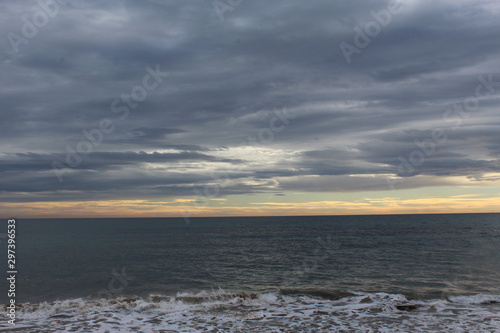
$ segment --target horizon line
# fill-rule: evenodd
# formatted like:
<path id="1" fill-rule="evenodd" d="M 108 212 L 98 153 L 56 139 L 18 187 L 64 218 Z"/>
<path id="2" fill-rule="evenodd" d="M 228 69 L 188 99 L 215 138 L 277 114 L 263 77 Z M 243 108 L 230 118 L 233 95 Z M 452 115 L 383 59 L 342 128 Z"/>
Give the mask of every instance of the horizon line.
<path id="1" fill-rule="evenodd" d="M 197 216 L 189 217 L 188 219 L 211 218 L 239 218 L 246 217 L 250 218 L 269 217 L 333 217 L 356 216 L 392 216 L 431 215 L 455 215 L 478 214 L 500 214 L 500 212 L 457 212 L 455 213 L 404 213 L 396 214 L 398 213 L 374 214 L 345 214 L 323 215 L 242 215 L 220 216 Z M 120 216 L 113 217 L 105 216 L 102 217 L 39 217 L 41 218 L 31 217 L 26 218 L 24 217 L 10 217 L 6 219 L 25 220 L 39 219 L 42 220 L 65 219 L 137 219 L 141 218 L 154 219 L 187 219 L 182 216 L 126 216 L 128 217 Z"/>

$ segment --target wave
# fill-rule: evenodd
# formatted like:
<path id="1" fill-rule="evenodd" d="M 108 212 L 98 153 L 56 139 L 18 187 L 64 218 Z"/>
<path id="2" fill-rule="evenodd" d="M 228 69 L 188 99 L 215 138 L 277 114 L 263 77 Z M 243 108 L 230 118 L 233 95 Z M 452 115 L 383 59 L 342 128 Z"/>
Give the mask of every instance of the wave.
<path id="1" fill-rule="evenodd" d="M 500 295 L 484 295 L 454 296 L 447 299 L 412 300 L 401 294 L 379 293 L 368 293 L 352 291 L 305 289 L 288 289 L 269 293 L 235 292 L 221 290 L 193 293 L 179 293 L 173 296 L 153 295 L 146 297 L 122 297 L 114 299 L 72 299 L 53 302 L 19 304 L 16 314 L 18 319 L 16 327 L 27 333 L 50 332 L 241 332 L 429 332 L 500 332 Z M 13 328 L 6 322 L 0 322 L 0 331 Z"/>

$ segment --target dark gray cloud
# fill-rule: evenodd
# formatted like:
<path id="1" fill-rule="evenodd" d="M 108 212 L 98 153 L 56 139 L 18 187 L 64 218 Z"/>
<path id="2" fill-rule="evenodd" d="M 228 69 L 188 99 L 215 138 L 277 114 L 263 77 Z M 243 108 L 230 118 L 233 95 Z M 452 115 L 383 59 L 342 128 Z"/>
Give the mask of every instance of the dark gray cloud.
<path id="1" fill-rule="evenodd" d="M 95 170 L 105 170 L 110 167 L 117 167 L 131 165 L 136 165 L 140 163 L 151 163 L 168 166 L 178 162 L 187 161 L 197 161 L 233 163 L 242 163 L 242 160 L 220 158 L 196 152 L 160 153 L 156 152 L 148 153 L 141 151 L 139 152 L 96 152 L 92 153 L 87 156 L 81 155 L 82 161 L 81 166 L 75 167 L 75 169 Z M 47 169 L 47 164 L 51 164 L 54 161 L 61 163 L 67 163 L 66 158 L 67 154 L 47 154 L 25 153 L 17 153 L 15 154 L 9 154 L 0 161 L 0 172 L 28 170 L 31 171 L 43 171 Z M 9 160 L 8 156 L 12 156 Z"/>
<path id="2" fill-rule="evenodd" d="M 387 10 L 390 2 L 380 0 L 339 2 L 311 1 L 244 1 L 220 18 L 211 1 L 93 1 L 73 0 L 63 5 L 30 37 L 24 36 L 26 19 L 30 23 L 40 10 L 39 2 L 6 0 L 0 3 L 0 73 L 0 143 L 0 199 L 12 201 L 104 199 L 191 195 L 194 187 L 215 182 L 209 174 L 228 169 L 233 183 L 221 189 L 221 195 L 267 192 L 274 193 L 284 190 L 325 191 L 387 190 L 385 177 L 397 175 L 409 178 L 401 188 L 449 185 L 443 176 L 467 176 L 480 181 L 483 174 L 499 172 L 500 40 L 499 5 L 490 1 L 403 1 L 402 9 L 347 63 L 338 44 L 344 42 L 354 45 L 355 27 L 362 29 L 376 18 L 370 12 Z M 400 174 L 401 156 L 408 161 L 420 142 L 431 139 L 435 129 L 443 129 L 447 139 L 438 143 L 412 173 Z M 98 129 L 102 120 L 107 118 L 113 125 L 81 160 L 75 168 L 67 164 L 68 147 L 75 151 L 90 139 L 83 133 Z M 476 95 L 481 84 L 475 107 L 469 112 L 445 113 Z M 65 166 L 64 180 L 60 182 L 53 169 L 53 161 Z M 168 74 L 157 80 L 150 73 L 157 68 Z M 274 120 L 277 111 L 288 114 L 289 118 Z M 12 45 L 13 33 L 25 39 Z M 375 176 L 371 182 L 350 176 Z M 318 181 L 310 182 L 308 176 L 317 176 Z"/>

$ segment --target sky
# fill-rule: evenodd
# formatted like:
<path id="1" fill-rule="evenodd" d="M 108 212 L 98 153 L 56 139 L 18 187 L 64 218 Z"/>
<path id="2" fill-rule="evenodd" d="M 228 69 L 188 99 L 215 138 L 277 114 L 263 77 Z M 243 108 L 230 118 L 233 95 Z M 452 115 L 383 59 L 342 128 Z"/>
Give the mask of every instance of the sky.
<path id="1" fill-rule="evenodd" d="M 84 217 L 175 217 L 251 215 L 323 215 L 500 212 L 500 4 L 496 1 L 429 1 L 425 0 L 377 1 L 192 0 L 188 1 L 151 0 L 137 1 L 54 0 L 28 1 L 0 0 L 0 211 L 7 217 L 29 218 Z"/>

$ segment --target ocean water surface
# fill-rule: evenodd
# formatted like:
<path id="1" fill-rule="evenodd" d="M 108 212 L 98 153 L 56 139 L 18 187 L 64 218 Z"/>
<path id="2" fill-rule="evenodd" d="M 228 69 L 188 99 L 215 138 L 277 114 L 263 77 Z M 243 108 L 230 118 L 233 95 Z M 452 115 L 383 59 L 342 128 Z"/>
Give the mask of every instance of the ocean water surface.
<path id="1" fill-rule="evenodd" d="M 451 214 L 443 215 L 253 217 L 193 218 L 187 223 L 183 218 L 85 219 L 17 220 L 17 262 L 18 270 L 17 293 L 17 326 L 24 332 L 500 332 L 500 214 Z M 12 328 L 5 321 L 1 321 L 0 331 Z M 5 309 L 6 293 L 2 293 L 0 299 Z M 8 290 L 5 280 L 3 290 Z"/>

